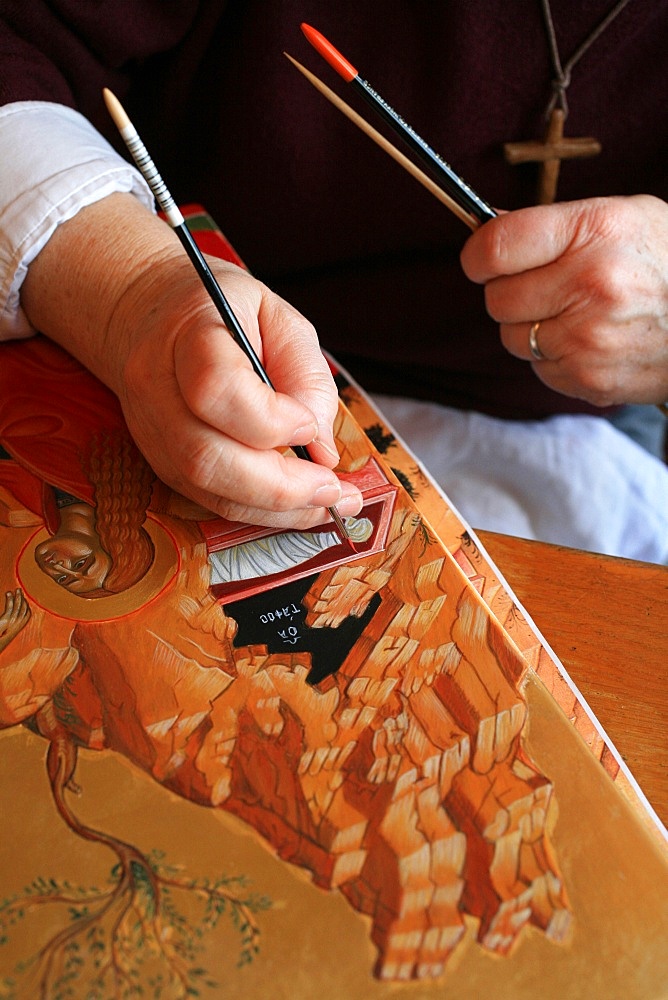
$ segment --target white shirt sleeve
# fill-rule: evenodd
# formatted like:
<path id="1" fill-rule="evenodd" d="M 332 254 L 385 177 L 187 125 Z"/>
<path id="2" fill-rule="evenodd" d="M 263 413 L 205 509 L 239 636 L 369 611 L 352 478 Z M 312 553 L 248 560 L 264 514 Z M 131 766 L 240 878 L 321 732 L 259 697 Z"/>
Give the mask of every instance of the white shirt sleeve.
<path id="1" fill-rule="evenodd" d="M 0 108 L 0 340 L 27 337 L 35 332 L 21 308 L 20 289 L 29 265 L 48 241 L 58 225 L 73 217 L 82 208 L 116 192 L 131 192 L 153 211 L 154 201 L 150 189 L 137 169 L 121 157 L 80 113 L 61 105 L 44 102 L 17 102 Z"/>

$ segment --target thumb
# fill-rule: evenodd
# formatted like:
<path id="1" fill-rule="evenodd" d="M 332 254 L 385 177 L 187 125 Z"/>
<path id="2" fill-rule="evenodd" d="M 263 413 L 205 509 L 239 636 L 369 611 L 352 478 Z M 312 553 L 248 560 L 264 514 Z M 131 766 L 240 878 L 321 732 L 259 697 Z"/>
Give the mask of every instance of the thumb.
<path id="1" fill-rule="evenodd" d="M 502 275 L 512 275 L 544 266 L 588 242 L 597 235 L 602 235 L 605 229 L 605 199 L 594 199 L 589 201 L 581 201 L 535 206 L 501 214 L 485 223 L 469 237 L 462 250 L 460 258 L 463 270 L 470 280 L 482 284 Z"/>

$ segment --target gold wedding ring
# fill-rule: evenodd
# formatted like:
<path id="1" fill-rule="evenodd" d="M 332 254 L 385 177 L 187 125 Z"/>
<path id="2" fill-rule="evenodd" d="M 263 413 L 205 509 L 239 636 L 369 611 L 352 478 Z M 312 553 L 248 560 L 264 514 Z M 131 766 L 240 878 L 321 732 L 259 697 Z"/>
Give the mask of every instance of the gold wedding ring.
<path id="1" fill-rule="evenodd" d="M 530 327 L 529 338 L 529 349 L 531 354 L 535 360 L 547 360 L 547 358 L 541 350 L 537 340 L 537 335 L 541 322 L 536 322 Z"/>

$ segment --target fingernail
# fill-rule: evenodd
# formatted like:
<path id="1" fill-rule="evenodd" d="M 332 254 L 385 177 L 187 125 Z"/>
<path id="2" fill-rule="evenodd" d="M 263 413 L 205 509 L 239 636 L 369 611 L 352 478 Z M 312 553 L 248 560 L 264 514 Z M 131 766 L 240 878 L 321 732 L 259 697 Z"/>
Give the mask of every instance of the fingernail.
<path id="1" fill-rule="evenodd" d="M 323 485 L 317 489 L 307 507 L 327 507 L 337 505 L 341 497 L 342 491 L 339 483 L 337 481 L 330 483 Z"/>
<path id="2" fill-rule="evenodd" d="M 335 446 L 323 440 L 319 437 L 316 437 L 313 442 L 324 450 L 334 458 L 336 459 L 337 465 L 339 460 L 339 453 Z"/>
<path id="3" fill-rule="evenodd" d="M 359 492 L 355 492 L 342 497 L 336 504 L 338 513 L 342 516 L 355 516 L 361 512 L 363 505 L 363 497 Z"/>
<path id="4" fill-rule="evenodd" d="M 316 423 L 310 423 L 299 428 L 295 431 L 289 443 L 289 447 L 304 446 L 312 443 L 315 439 L 317 434 L 318 428 Z"/>

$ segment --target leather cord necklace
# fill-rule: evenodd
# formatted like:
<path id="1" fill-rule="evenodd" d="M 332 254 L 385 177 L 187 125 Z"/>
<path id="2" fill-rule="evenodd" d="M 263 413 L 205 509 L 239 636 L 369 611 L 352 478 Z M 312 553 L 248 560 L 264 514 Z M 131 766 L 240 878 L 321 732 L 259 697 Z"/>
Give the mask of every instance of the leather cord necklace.
<path id="1" fill-rule="evenodd" d="M 566 94 L 573 68 L 628 3 L 630 0 L 618 0 L 610 11 L 584 40 L 566 62 L 562 65 L 557 42 L 549 0 L 541 0 L 542 13 L 549 44 L 553 72 L 551 97 L 544 114 L 548 122 L 543 142 L 532 140 L 524 142 L 506 143 L 504 149 L 506 160 L 512 165 L 530 162 L 541 163 L 537 199 L 539 204 L 552 204 L 555 200 L 561 160 L 595 156 L 601 151 L 601 144 L 594 138 L 564 138 L 563 133 L 564 123 L 568 113 Z"/>

